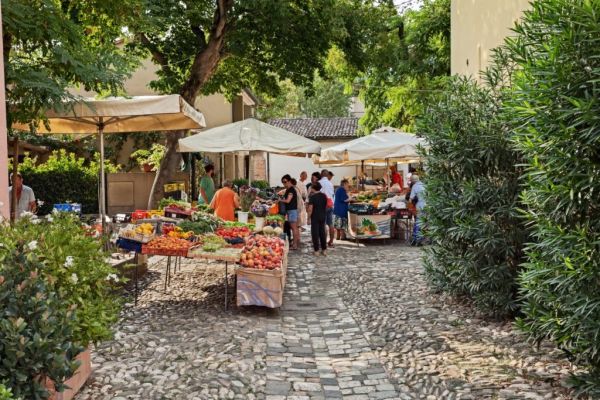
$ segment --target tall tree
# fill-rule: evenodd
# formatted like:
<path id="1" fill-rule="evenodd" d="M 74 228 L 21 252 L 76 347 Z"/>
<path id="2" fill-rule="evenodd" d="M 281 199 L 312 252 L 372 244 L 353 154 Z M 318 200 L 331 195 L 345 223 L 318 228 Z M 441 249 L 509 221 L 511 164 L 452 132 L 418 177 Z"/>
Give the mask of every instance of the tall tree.
<path id="1" fill-rule="evenodd" d="M 450 0 L 424 0 L 420 8 L 411 7 L 410 1 L 398 8 L 403 14 L 390 16 L 377 22 L 386 26 L 387 33 L 379 36 L 379 40 L 373 47 L 367 62 L 368 66 L 361 71 L 354 83 L 359 90 L 361 98 L 365 104 L 365 114 L 361 121 L 362 130 L 366 133 L 383 125 L 395 126 L 409 131 L 413 130 L 416 116 L 420 115 L 431 94 L 443 88 L 443 83 L 450 72 Z"/>
<path id="2" fill-rule="evenodd" d="M 122 34 L 121 27 L 126 23 L 135 5 L 134 0 L 81 0 L 75 1 L 61 0 L 13 0 L 2 1 L 3 43 L 8 111 L 8 126 L 14 121 L 31 122 L 42 118 L 41 110 L 56 105 L 72 97 L 66 89 L 79 85 L 88 90 L 100 92 L 116 93 L 135 62 L 133 58 L 120 50 L 115 41 Z"/>
<path id="3" fill-rule="evenodd" d="M 157 80 L 150 85 L 161 92 L 178 93 L 192 105 L 199 95 L 220 91 L 232 97 L 245 87 L 255 87 L 259 92 L 277 93 L 279 81 L 287 79 L 297 85 L 305 85 L 312 81 L 315 70 L 322 70 L 323 61 L 332 44 L 337 43 L 346 54 L 350 63 L 361 63 L 366 43 L 371 38 L 359 22 L 368 7 L 377 7 L 378 1 L 350 0 L 188 0 L 167 2 L 160 0 L 145 0 L 144 12 L 133 27 L 138 45 L 150 52 L 154 61 L 161 66 Z M 149 202 L 150 207 L 164 194 L 163 187 L 172 172 L 178 168 L 180 159 L 176 151 L 176 143 L 186 132 L 179 132 L 167 136 L 167 152 L 156 177 Z"/>

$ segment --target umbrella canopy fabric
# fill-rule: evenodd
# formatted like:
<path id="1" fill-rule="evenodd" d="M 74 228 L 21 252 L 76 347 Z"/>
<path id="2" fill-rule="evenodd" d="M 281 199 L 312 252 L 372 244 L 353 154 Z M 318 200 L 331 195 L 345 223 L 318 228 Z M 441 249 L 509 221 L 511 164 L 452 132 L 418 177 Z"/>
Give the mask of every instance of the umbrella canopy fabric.
<path id="1" fill-rule="evenodd" d="M 322 151 L 319 143 L 275 126 L 274 126 L 252 118 L 237 122 L 209 129 L 179 140 L 179 152 L 214 152 L 264 151 L 279 154 L 296 155 L 314 154 Z"/>
<path id="2" fill-rule="evenodd" d="M 161 96 L 136 96 L 129 98 L 115 97 L 103 99 L 84 98 L 71 103 L 66 103 L 63 110 L 48 110 L 45 114 L 48 121 L 48 129 L 43 123 L 38 127 L 37 132 L 43 134 L 69 134 L 74 135 L 97 134 L 101 123 L 103 128 L 103 133 L 115 133 L 161 131 L 202 128 L 206 126 L 203 114 L 196 110 L 179 95 L 165 95 Z M 30 126 L 26 124 L 14 124 L 12 128 L 28 131 Z"/>
<path id="3" fill-rule="evenodd" d="M 424 140 L 419 138 L 414 135 L 401 132 L 394 128 L 385 127 L 374 131 L 369 135 L 325 149 L 321 153 L 318 163 L 325 164 L 353 165 L 362 161 L 369 163 L 387 162 L 386 160 L 397 162 L 411 162 L 419 160 L 420 157 L 417 151 L 419 145 L 425 145 Z"/>

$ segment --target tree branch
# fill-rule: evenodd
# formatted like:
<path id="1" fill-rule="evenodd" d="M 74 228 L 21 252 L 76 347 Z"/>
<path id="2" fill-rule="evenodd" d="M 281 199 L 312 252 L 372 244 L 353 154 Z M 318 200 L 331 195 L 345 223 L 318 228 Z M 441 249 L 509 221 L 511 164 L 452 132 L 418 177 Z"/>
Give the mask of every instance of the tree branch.
<path id="1" fill-rule="evenodd" d="M 158 48 L 154 43 L 152 43 L 144 33 L 139 33 L 140 41 L 145 48 L 149 50 L 155 62 L 159 64 L 164 68 L 168 68 L 168 62 L 167 58 Z"/>

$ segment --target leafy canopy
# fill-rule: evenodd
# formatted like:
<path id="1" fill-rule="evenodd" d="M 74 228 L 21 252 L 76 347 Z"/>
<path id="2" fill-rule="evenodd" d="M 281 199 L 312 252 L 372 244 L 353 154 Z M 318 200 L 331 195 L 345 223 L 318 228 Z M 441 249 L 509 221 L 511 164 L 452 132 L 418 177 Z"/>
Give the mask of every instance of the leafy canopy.
<path id="1" fill-rule="evenodd" d="M 66 90 L 70 87 L 80 86 L 87 90 L 99 92 L 116 93 L 131 67 L 135 64 L 135 60 L 121 51 L 115 41 L 121 34 L 121 27 L 128 21 L 135 0 L 89 0 L 69 1 L 47 0 L 13 0 L 2 2 L 3 40 L 9 127 L 12 121 L 28 122 L 41 117 L 41 111 L 72 97 Z"/>

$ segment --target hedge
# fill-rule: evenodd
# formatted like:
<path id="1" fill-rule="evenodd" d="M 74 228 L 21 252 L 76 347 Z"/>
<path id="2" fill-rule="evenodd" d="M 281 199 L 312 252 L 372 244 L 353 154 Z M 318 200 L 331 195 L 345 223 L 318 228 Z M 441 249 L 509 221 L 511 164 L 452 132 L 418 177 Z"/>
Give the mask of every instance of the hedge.
<path id="1" fill-rule="evenodd" d="M 501 111 L 504 90 L 503 82 L 494 78 L 497 71 L 493 69 L 488 76 L 488 85 L 482 86 L 470 79 L 454 77 L 449 82 L 444 93 L 418 121 L 418 131 L 424 135 L 430 147 L 424 153 L 427 167 L 427 189 L 426 234 L 433 242 L 426 251 L 425 264 L 426 275 L 431 285 L 438 290 L 469 299 L 483 312 L 497 316 L 513 315 L 518 309 L 516 280 L 522 256 L 522 248 L 527 235 L 517 210 L 520 189 L 518 182 L 520 173 L 518 156 L 511 146 L 509 129 Z"/>
<path id="2" fill-rule="evenodd" d="M 516 76 L 514 99 L 507 105 L 508 111 L 514 118 L 516 146 L 523 153 L 527 168 L 523 198 L 526 205 L 526 216 L 533 229 L 533 241 L 527 247 L 527 259 L 520 281 L 524 315 L 518 325 L 536 341 L 551 339 L 576 363 L 589 368 L 590 375 L 579 378 L 578 386 L 581 391 L 600 397 L 600 79 L 600 0 L 546 0 L 534 2 L 516 29 L 516 37 L 507 41 L 507 47 L 520 71 Z"/>
<path id="3" fill-rule="evenodd" d="M 32 187 L 37 199 L 44 203 L 39 208 L 39 214 L 44 215 L 50 213 L 54 203 L 76 202 L 82 204 L 82 213 L 87 214 L 93 214 L 98 212 L 98 193 L 99 165 L 97 156 L 94 160 L 89 161 L 65 150 L 53 151 L 46 162 L 36 165 L 37 159 L 27 156 L 19 166 L 19 170 L 23 176 L 24 184 Z M 107 162 L 105 170 L 114 173 L 117 169 L 113 165 Z"/>

